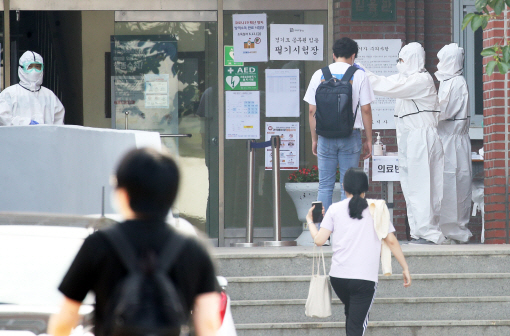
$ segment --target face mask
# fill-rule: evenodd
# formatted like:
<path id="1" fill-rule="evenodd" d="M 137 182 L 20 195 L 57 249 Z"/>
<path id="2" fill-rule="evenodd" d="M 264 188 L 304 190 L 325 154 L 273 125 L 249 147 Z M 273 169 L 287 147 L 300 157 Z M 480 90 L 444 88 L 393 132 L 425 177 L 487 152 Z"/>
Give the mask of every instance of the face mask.
<path id="1" fill-rule="evenodd" d="M 113 210 L 116 214 L 121 214 L 119 205 L 118 204 L 117 200 L 116 193 L 115 189 L 112 189 L 110 193 L 110 203 Z"/>
<path id="2" fill-rule="evenodd" d="M 404 63 L 400 62 L 396 65 L 398 71 L 400 72 L 398 73 L 404 74 L 404 73 L 406 69 Z"/>
<path id="3" fill-rule="evenodd" d="M 35 83 L 40 80 L 44 73 L 40 72 L 33 71 L 26 74 L 27 81 L 28 80 L 32 85 L 32 83 L 36 84 Z"/>

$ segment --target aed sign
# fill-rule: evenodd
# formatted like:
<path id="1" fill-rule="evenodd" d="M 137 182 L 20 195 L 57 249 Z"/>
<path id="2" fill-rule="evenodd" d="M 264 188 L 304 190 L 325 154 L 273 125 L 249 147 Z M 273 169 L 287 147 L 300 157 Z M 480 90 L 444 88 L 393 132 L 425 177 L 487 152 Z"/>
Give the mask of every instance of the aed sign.
<path id="1" fill-rule="evenodd" d="M 398 156 L 373 156 L 372 161 L 372 181 L 400 181 L 399 173 L 399 169 Z"/>
<path id="2" fill-rule="evenodd" d="M 224 68 L 225 88 L 226 91 L 235 91 L 239 90 L 243 91 L 254 90 L 258 90 L 258 66 L 230 66 Z"/>

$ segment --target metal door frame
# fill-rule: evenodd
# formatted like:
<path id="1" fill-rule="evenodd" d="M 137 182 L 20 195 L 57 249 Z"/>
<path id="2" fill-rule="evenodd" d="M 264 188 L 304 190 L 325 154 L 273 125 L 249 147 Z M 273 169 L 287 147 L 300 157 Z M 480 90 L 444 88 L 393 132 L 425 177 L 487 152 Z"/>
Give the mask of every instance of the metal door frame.
<path id="1" fill-rule="evenodd" d="M 468 26 L 463 32 L 461 26 L 464 16 L 469 11 L 474 11 L 475 5 L 475 0 L 454 0 L 453 5 L 453 41 L 465 50 L 465 60 L 464 64 L 474 64 L 473 54 L 474 42 L 474 34 Z M 475 110 L 474 99 L 472 99 L 470 103 L 471 123 L 475 125 L 470 125 L 470 135 L 471 139 L 483 139 L 483 115 L 475 115 Z M 468 83 L 469 93 L 473 98 L 475 95 L 474 80 L 470 79 L 475 75 L 469 68 L 465 67 L 464 75 Z"/>
<path id="2" fill-rule="evenodd" d="M 328 51 L 332 51 L 333 41 L 333 0 L 311 0 L 306 2 L 297 0 L 261 0 L 257 1 L 249 0 L 217 0 L 217 10 L 195 11 L 172 11 L 168 10 L 160 11 L 115 11 L 115 21 L 164 21 L 217 22 L 218 72 L 218 155 L 219 160 L 218 165 L 219 172 L 218 181 L 218 202 L 219 207 L 218 216 L 218 246 L 224 246 L 225 240 L 225 204 L 224 185 L 225 181 L 224 177 L 225 167 L 224 159 L 225 155 L 225 115 L 224 84 L 223 77 L 219 75 L 224 73 L 224 52 L 223 47 L 224 41 L 223 37 L 224 23 L 223 19 L 225 10 L 247 10 L 261 12 L 268 11 L 287 10 L 291 9 L 296 10 L 316 10 L 327 11 L 327 41 Z M 326 52 L 328 63 L 332 62 L 332 52 Z"/>

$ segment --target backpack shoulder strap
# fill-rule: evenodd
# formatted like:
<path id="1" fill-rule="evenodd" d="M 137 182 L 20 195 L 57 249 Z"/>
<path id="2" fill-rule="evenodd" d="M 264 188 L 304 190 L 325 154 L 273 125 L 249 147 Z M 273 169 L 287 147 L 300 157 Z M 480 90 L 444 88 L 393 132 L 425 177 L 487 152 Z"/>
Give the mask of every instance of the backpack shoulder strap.
<path id="1" fill-rule="evenodd" d="M 332 77 L 331 70 L 330 72 L 329 66 L 327 66 L 321 69 L 321 70 L 323 74 L 324 78 L 325 81 L 329 81 Z"/>
<path id="2" fill-rule="evenodd" d="M 136 272 L 140 269 L 137 264 L 137 259 L 135 251 L 126 236 L 121 230 L 118 224 L 112 227 L 101 231 L 105 236 L 109 242 L 113 247 L 116 253 L 119 257 L 126 268 L 131 272 Z"/>
<path id="3" fill-rule="evenodd" d="M 342 81 L 344 82 L 348 82 L 350 81 L 354 74 L 358 69 L 358 68 L 354 66 L 350 66 L 347 70 L 343 77 L 342 76 Z"/>
<path id="4" fill-rule="evenodd" d="M 188 239 L 188 238 L 172 230 L 173 232 L 161 252 L 159 256 L 159 261 L 158 268 L 164 271 L 168 271 L 174 261 L 181 251 Z"/>

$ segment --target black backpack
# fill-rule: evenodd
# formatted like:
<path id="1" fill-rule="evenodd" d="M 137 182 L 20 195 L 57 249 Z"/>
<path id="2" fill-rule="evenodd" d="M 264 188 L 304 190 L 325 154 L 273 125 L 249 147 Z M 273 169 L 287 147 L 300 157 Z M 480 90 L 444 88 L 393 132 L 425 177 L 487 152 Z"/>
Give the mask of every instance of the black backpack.
<path id="1" fill-rule="evenodd" d="M 315 96 L 316 102 L 316 111 L 315 115 L 316 121 L 316 133 L 327 138 L 342 138 L 349 137 L 352 133 L 359 105 L 353 116 L 352 87 L 350 80 L 354 74 L 359 69 L 354 66 L 350 66 L 341 80 L 334 78 L 328 66 L 321 69 L 325 80 L 318 86 Z"/>
<path id="2" fill-rule="evenodd" d="M 105 320 L 105 335 L 112 336 L 179 336 L 181 332 L 181 327 L 187 325 L 188 316 L 183 307 L 181 299 L 168 275 L 170 269 L 175 259 L 183 248 L 186 238 L 174 232 L 157 258 L 153 255 L 139 260 L 134 249 L 117 224 L 116 226 L 102 231 L 128 270 L 128 275 L 116 286 L 115 290 L 106 307 Z"/>

